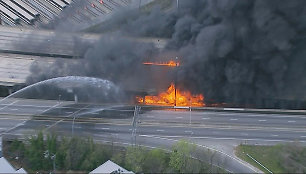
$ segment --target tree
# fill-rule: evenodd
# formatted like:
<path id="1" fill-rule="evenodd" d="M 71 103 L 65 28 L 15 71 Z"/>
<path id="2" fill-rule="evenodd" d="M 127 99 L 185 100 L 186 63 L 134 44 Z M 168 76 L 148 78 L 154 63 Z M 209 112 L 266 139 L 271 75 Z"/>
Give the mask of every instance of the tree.
<path id="1" fill-rule="evenodd" d="M 121 166 L 125 166 L 125 152 L 123 151 L 119 151 L 113 155 L 111 159 L 112 161 Z"/>
<path id="2" fill-rule="evenodd" d="M 127 167 L 128 168 L 137 173 L 142 172 L 143 170 L 143 168 L 142 168 L 146 154 L 146 152 L 142 147 L 138 146 L 136 147 L 129 147 L 127 148 L 126 157 L 125 163 Z"/>
<path id="3" fill-rule="evenodd" d="M 156 173 L 161 173 L 165 172 L 168 167 L 169 159 L 169 158 L 168 154 L 164 153 L 166 152 L 160 149 L 154 149 L 150 151 L 146 154 L 144 161 L 143 168 L 144 173 L 145 172 Z"/>
<path id="4" fill-rule="evenodd" d="M 47 169 L 51 168 L 50 164 L 48 164 L 48 160 L 47 162 L 44 155 L 45 151 L 43 136 L 43 134 L 44 133 L 40 132 L 36 135 L 38 136 L 33 136 L 28 140 L 30 144 L 28 148 L 26 148 L 26 156 L 28 160 L 28 165 L 32 167 L 30 168 L 36 171 L 37 170 Z"/>
<path id="5" fill-rule="evenodd" d="M 195 149 L 195 145 L 189 143 L 188 141 L 184 140 L 180 140 L 179 142 L 173 145 L 171 154 L 170 155 L 170 159 L 169 166 L 173 168 L 175 171 L 180 173 L 189 172 L 187 167 L 189 166 L 187 165 L 192 163 L 190 162 L 191 158 L 191 154 Z"/>

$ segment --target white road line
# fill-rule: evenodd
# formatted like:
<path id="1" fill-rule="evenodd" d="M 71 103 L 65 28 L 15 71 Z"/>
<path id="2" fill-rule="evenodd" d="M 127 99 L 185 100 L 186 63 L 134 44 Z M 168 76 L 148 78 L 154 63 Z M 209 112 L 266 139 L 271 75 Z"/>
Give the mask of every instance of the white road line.
<path id="1" fill-rule="evenodd" d="M 231 114 L 234 115 L 236 115 L 242 117 L 240 116 L 247 117 L 264 117 L 268 118 L 266 117 L 271 118 L 291 118 L 306 119 L 306 116 L 300 115 L 283 115 L 267 114 L 255 114 L 247 115 L 247 112 L 246 115 L 241 115 L 241 113 L 236 113 L 238 114 Z M 216 115 L 214 116 L 227 115 L 231 115 L 229 112 L 229 114 L 218 114 L 220 115 L 213 113 L 214 114 Z"/>
<path id="2" fill-rule="evenodd" d="M 297 121 L 292 120 L 290 121 L 287 122 L 289 123 L 295 123 Z"/>
<path id="3" fill-rule="evenodd" d="M 64 112 L 68 114 L 74 113 L 72 112 Z"/>
<path id="4" fill-rule="evenodd" d="M 178 119 L 182 119 L 184 117 L 175 117 Z"/>
<path id="5" fill-rule="evenodd" d="M 9 110 L 15 111 L 19 110 L 15 108 Z"/>
<path id="6" fill-rule="evenodd" d="M 257 120 L 260 122 L 266 122 L 268 120 Z"/>
<path id="7" fill-rule="evenodd" d="M 275 142 L 293 142 L 296 140 L 289 140 L 273 139 L 275 140 L 269 139 L 264 139 L 248 138 L 246 139 L 242 138 L 226 137 L 191 137 L 194 139 L 210 139 L 225 140 L 241 140 L 256 141 L 260 141 Z M 299 141 L 302 142 L 306 142 L 306 141 Z"/>
<path id="8" fill-rule="evenodd" d="M 41 112 L 44 113 L 60 105 L 62 103 L 58 103 L 54 105 L 47 109 Z"/>
<path id="9" fill-rule="evenodd" d="M 148 118 L 155 118 L 155 116 L 148 116 L 150 115 L 146 116 Z"/>
<path id="10" fill-rule="evenodd" d="M 235 113 L 236 114 L 230 113 L 220 113 L 215 115 L 226 115 L 224 116 L 231 115 L 238 115 Z"/>
<path id="11" fill-rule="evenodd" d="M 260 114 L 254 114 L 252 115 L 247 115 L 245 116 L 254 117 L 258 117 L 265 116 L 266 117 L 268 115 Z"/>
<path id="12" fill-rule="evenodd" d="M 129 129 L 130 132 L 132 129 Z"/>
<path id="13" fill-rule="evenodd" d="M 164 130 L 155 130 L 158 132 L 164 132 Z"/>
<path id="14" fill-rule="evenodd" d="M 109 130 L 111 128 L 96 128 L 98 129 L 105 130 Z"/>
<path id="15" fill-rule="evenodd" d="M 204 120 L 211 119 L 209 117 L 205 117 L 201 118 Z"/>
<path id="16" fill-rule="evenodd" d="M 93 115 L 98 115 L 100 113 L 90 113 Z"/>
<path id="17" fill-rule="evenodd" d="M 280 136 L 278 135 L 270 135 L 274 137 Z"/>
<path id="18" fill-rule="evenodd" d="M 192 131 L 188 130 L 183 132 L 187 133 L 194 133 Z"/>
<path id="19" fill-rule="evenodd" d="M 0 134 L 0 136 L 1 136 L 6 133 L 10 132 L 11 130 L 16 129 L 16 128 L 25 124 L 25 122 L 29 121 L 27 120 L 23 121 L 22 123 L 20 123 L 9 129 L 3 133 Z"/>
<path id="20" fill-rule="evenodd" d="M 20 100 L 17 100 L 1 108 L 0 109 L 1 110 L 2 110 L 18 102 Z"/>
<path id="21" fill-rule="evenodd" d="M 302 138 L 306 138 L 306 136 L 299 136 Z"/>
<path id="22" fill-rule="evenodd" d="M 63 119 L 61 120 L 60 120 L 51 125 L 44 130 L 48 130 L 58 124 L 64 121 Z M 79 112 L 89 106 L 88 104 L 87 106 L 86 106 L 71 114 L 65 117 L 69 117 L 68 118 L 74 115 L 75 114 L 79 113 Z M 52 109 L 50 108 L 57 107 L 55 106 L 62 104 L 60 103 L 57 104 L 46 110 Z"/>
<path id="23" fill-rule="evenodd" d="M 237 121 L 239 119 L 229 119 L 232 121 Z"/>

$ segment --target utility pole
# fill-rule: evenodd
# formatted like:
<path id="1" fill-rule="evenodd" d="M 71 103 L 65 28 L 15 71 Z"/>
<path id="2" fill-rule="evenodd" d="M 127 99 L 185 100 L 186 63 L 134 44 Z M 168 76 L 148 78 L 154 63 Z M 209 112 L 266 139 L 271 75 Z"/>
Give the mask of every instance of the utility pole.
<path id="1" fill-rule="evenodd" d="M 177 75 L 178 69 L 177 71 L 178 63 L 178 57 L 176 57 L 175 60 L 175 82 L 174 86 L 175 90 L 175 99 L 174 106 L 177 106 Z"/>
<path id="2" fill-rule="evenodd" d="M 44 153 L 44 157 L 46 158 L 50 158 L 53 162 L 53 172 L 49 172 L 51 173 L 55 173 L 55 166 L 56 168 L 55 164 L 56 154 L 50 154 L 50 153 L 47 149 Z"/>
<path id="3" fill-rule="evenodd" d="M 72 126 L 72 137 L 74 137 L 74 125 L 76 116 L 75 114 L 73 119 Z"/>
<path id="4" fill-rule="evenodd" d="M 189 114 L 189 124 L 191 130 L 191 103 L 190 101 Z"/>
<path id="5" fill-rule="evenodd" d="M 139 119 L 139 115 L 141 107 L 139 106 L 135 106 L 134 110 L 134 114 L 132 126 L 133 126 L 132 131 L 132 138 L 131 136 L 132 140 L 132 144 L 135 145 L 136 145 L 137 129 Z"/>

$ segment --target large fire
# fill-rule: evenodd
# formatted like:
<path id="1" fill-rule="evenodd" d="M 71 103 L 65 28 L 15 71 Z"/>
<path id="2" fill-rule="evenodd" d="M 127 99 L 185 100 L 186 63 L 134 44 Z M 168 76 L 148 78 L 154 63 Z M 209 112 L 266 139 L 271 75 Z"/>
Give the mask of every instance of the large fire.
<path id="1" fill-rule="evenodd" d="M 142 64 L 147 65 L 151 65 L 162 66 L 166 66 L 175 67 L 180 65 L 179 62 L 176 62 L 172 60 L 168 62 L 154 63 L 156 62 L 145 62 Z"/>
<path id="2" fill-rule="evenodd" d="M 155 105 L 174 106 L 187 106 L 200 107 L 205 106 L 204 101 L 204 96 L 200 94 L 198 95 L 193 95 L 188 91 L 181 91 L 177 89 L 176 91 L 175 86 L 173 83 L 172 83 L 166 92 L 161 93 L 157 96 L 152 96 L 138 97 L 136 98 L 138 102 L 147 105 Z"/>

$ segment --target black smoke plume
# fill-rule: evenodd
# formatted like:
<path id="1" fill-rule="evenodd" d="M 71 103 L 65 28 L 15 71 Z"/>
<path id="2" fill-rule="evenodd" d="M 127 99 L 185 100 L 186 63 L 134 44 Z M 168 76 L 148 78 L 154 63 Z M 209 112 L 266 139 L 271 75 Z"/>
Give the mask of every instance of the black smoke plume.
<path id="1" fill-rule="evenodd" d="M 169 52 L 174 53 L 172 59 L 178 55 L 181 65 L 177 73 L 178 84 L 180 88 L 190 90 L 194 93 L 203 93 L 207 102 L 224 102 L 244 106 L 272 108 L 305 108 L 306 84 L 306 1 L 300 0 L 281 1 L 276 0 L 180 0 L 179 9 L 161 10 L 158 6 L 153 8 L 149 13 L 136 10 L 117 17 L 107 26 L 100 27 L 94 32 L 106 32 L 112 25 L 117 26 L 118 34 L 112 35 L 111 39 L 102 37 L 100 41 L 86 51 L 84 58 L 76 65 L 55 65 L 49 69 L 38 71 L 34 68 L 36 73 L 29 77 L 29 82 L 33 83 L 42 77 L 78 74 L 105 78 L 120 83 L 132 76 L 142 74 L 144 70 L 140 63 L 147 57 L 162 57 Z M 167 37 L 169 41 L 165 49 L 158 51 L 151 45 L 121 40 L 121 36 L 154 37 Z M 146 81 L 135 81 L 130 83 L 141 83 Z M 153 81 L 152 85 L 157 84 Z"/>

